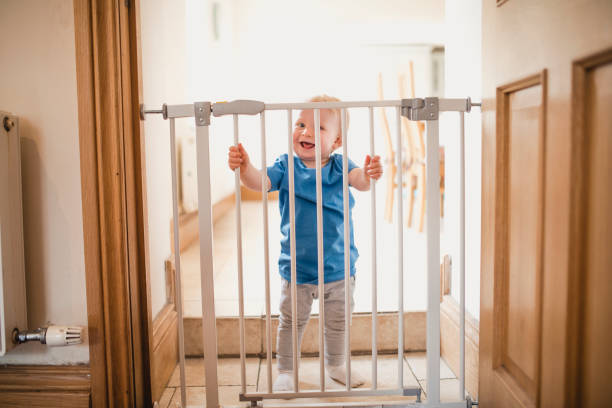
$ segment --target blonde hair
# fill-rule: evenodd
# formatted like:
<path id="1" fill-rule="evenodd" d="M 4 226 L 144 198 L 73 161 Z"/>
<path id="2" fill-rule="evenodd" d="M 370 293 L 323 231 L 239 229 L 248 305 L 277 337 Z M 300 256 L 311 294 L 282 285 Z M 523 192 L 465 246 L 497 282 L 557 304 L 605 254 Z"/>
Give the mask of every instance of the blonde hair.
<path id="1" fill-rule="evenodd" d="M 322 95 L 317 95 L 309 99 L 308 102 L 341 102 L 341 100 L 335 97 L 324 94 L 320 94 Z M 340 124 L 339 135 L 341 136 L 342 129 L 341 128 L 342 118 L 341 109 L 339 108 L 330 108 L 337 116 Z M 349 114 L 348 109 L 345 109 L 346 113 L 346 128 L 348 134 L 349 122 Z"/>

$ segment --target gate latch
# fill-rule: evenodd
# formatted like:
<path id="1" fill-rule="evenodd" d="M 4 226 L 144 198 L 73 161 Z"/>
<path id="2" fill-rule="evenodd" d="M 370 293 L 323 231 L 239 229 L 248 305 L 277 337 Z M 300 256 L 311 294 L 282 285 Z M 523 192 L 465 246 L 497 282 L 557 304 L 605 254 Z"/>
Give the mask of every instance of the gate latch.
<path id="1" fill-rule="evenodd" d="M 438 120 L 439 114 L 439 106 L 437 97 L 429 97 L 427 98 L 420 98 L 402 99 L 401 114 L 409 119 L 414 121 L 429 120 Z"/>

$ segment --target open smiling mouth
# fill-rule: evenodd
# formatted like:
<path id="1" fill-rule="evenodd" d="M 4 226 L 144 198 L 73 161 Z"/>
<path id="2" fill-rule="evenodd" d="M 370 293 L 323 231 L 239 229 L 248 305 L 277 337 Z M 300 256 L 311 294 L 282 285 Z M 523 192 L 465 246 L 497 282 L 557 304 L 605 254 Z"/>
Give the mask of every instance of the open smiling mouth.
<path id="1" fill-rule="evenodd" d="M 300 142 L 300 145 L 305 149 L 311 149 L 315 147 L 315 144 L 307 142 Z"/>

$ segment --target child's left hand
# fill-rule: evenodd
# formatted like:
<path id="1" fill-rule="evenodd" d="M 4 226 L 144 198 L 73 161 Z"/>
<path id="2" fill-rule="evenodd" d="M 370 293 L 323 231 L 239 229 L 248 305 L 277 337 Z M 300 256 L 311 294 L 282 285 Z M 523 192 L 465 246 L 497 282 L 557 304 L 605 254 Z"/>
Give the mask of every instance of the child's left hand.
<path id="1" fill-rule="evenodd" d="M 380 156 L 377 155 L 373 157 L 367 155 L 365 159 L 364 166 L 363 165 L 364 175 L 366 179 L 371 179 L 378 180 L 382 176 L 383 172 L 383 167 L 380 161 Z"/>

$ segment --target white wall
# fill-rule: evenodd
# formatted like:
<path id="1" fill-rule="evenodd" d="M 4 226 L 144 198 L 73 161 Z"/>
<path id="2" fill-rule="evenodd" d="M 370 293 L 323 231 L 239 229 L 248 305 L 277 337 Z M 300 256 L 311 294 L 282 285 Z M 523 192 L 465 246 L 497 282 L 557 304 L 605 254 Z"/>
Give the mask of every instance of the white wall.
<path id="1" fill-rule="evenodd" d="M 86 297 L 78 127 L 73 2 L 68 0 L 39 1 L 35 0 L 3 0 L 0 14 L 0 47 L 2 51 L 0 66 L 0 109 L 12 112 L 20 117 L 22 144 L 22 179 L 28 324 L 31 329 L 51 323 L 87 326 Z M 62 348 L 48 348 L 39 344 L 21 345 L 0 359 L 0 364 L 50 364 L 85 363 L 89 361 L 87 339 L 82 345 Z"/>
<path id="2" fill-rule="evenodd" d="M 426 2 L 397 0 L 381 2 L 340 0 L 331 2 L 320 0 L 305 2 L 294 0 L 229 0 L 209 1 L 187 0 L 190 100 L 207 100 L 256 99 L 268 102 L 302 101 L 316 94 L 327 93 L 345 100 L 377 100 L 377 74 L 383 72 L 386 99 L 398 98 L 397 73 L 407 72 L 409 60 L 414 61 L 417 96 L 429 96 L 431 89 L 431 48 L 445 43 L 443 0 Z M 380 278 L 381 310 L 390 310 L 396 307 L 397 258 L 396 227 L 383 221 L 386 180 L 381 180 L 377 189 L 379 269 L 385 278 Z M 407 228 L 405 235 L 405 306 L 407 310 L 422 310 L 426 309 L 425 236 Z M 228 146 L 233 143 L 232 120 L 228 118 L 213 118 L 211 129 L 211 156 L 213 201 L 233 192 L 234 179 L 226 164 Z M 370 249 L 369 223 L 370 211 L 368 195 L 356 192 L 357 202 L 354 212 L 356 239 L 361 255 L 357 265 L 360 280 L 356 296 L 369 299 Z M 367 110 L 351 110 L 351 122 L 349 132 L 349 156 L 360 165 L 369 148 Z M 285 112 L 269 112 L 266 116 L 268 148 L 268 164 L 287 149 L 287 125 Z M 240 117 L 240 137 L 256 166 L 260 165 L 259 118 Z M 377 152 L 384 155 L 385 147 L 377 112 L 375 119 Z M 214 2 L 218 6 L 219 38 L 214 38 L 212 27 Z M 388 115 L 394 133 L 395 117 L 390 109 Z"/>
<path id="3" fill-rule="evenodd" d="M 172 104 L 188 103 L 186 89 L 187 66 L 186 62 L 185 1 L 146 0 L 140 2 L 141 10 L 141 49 L 143 85 L 143 102 L 150 107 L 159 109 L 163 103 Z M 161 115 L 148 115 L 144 124 L 146 167 L 147 210 L 148 214 L 149 270 L 151 286 L 151 302 L 153 319 L 165 304 L 166 300 L 165 271 L 164 262 L 171 255 L 170 232 L 170 224 L 172 216 L 171 175 L 169 133 L 169 121 L 161 119 Z M 176 131 L 179 138 L 189 131 L 186 120 L 176 120 Z"/>
<path id="4" fill-rule="evenodd" d="M 447 97 L 470 97 L 478 103 L 481 99 L 481 47 L 482 41 L 481 18 L 481 0 L 446 0 L 446 37 L 445 84 Z M 475 318 L 479 319 L 480 271 L 481 170 L 481 116 L 479 108 L 475 108 L 472 112 L 465 115 L 465 198 L 466 257 L 465 261 L 466 279 L 466 308 Z M 448 113 L 441 118 L 441 141 L 446 147 L 446 169 L 444 239 L 442 243 L 442 251 L 451 255 L 453 263 L 452 287 L 451 294 L 455 299 L 459 300 L 459 189 L 459 168 L 458 119 L 457 115 Z"/>
<path id="5" fill-rule="evenodd" d="M 430 78 L 429 54 L 432 44 L 444 44 L 444 9 L 442 0 L 425 2 L 397 0 L 374 3 L 365 0 L 355 1 L 344 0 L 331 2 L 322 0 L 303 2 L 295 0 L 223 0 L 213 1 L 187 0 L 188 20 L 189 88 L 190 100 L 209 100 L 256 99 L 268 102 L 281 101 L 301 101 L 316 94 L 325 93 L 349 100 L 364 99 L 376 99 L 376 74 L 381 71 L 385 74 L 386 97 L 397 97 L 396 72 L 407 70 L 407 60 L 414 59 L 417 94 L 424 95 L 429 92 Z M 227 148 L 233 141 L 231 118 L 215 118 L 211 126 L 212 195 L 214 202 L 233 192 L 233 177 L 226 166 Z M 248 144 L 252 139 L 254 147 L 249 152 L 256 163 L 260 160 L 256 139 L 258 134 L 256 122 L 241 118 L 241 138 Z M 284 134 L 286 125 L 283 118 L 269 114 L 266 125 L 280 130 L 279 136 Z M 268 146 L 271 159 L 279 154 L 286 145 L 282 142 L 271 141 Z M 218 8 L 219 38 L 214 39 L 212 7 L 216 3 Z"/>

